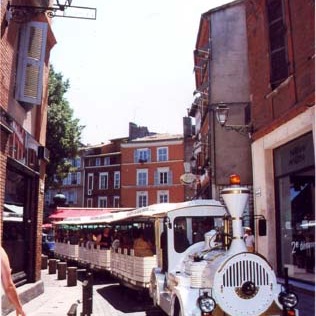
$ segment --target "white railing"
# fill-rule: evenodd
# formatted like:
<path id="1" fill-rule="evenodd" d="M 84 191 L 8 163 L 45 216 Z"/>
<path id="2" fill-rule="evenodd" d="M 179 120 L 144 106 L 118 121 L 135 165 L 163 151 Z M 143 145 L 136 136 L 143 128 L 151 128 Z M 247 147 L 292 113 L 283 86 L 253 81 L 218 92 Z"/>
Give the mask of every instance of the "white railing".
<path id="1" fill-rule="evenodd" d="M 72 245 L 68 243 L 55 242 L 55 255 L 62 258 L 75 260 L 82 264 L 87 265 L 91 268 L 100 269 L 109 271 L 118 278 L 135 286 L 147 288 L 149 284 L 152 269 L 157 267 L 157 256 L 139 257 L 134 255 L 134 250 L 131 249 L 129 254 L 127 249 L 123 249 L 119 248 L 116 252 L 108 249 L 100 249 L 100 246 L 94 247 L 95 246 L 87 247 L 80 245 Z"/>
<path id="2" fill-rule="evenodd" d="M 134 249 L 130 250 L 130 254 L 128 254 L 128 250 L 119 248 L 117 252 L 112 252 L 111 263 L 111 273 L 128 283 L 142 287 L 147 288 L 149 284 L 150 280 L 151 273 L 153 268 L 157 266 L 157 260 L 156 255 L 152 256 L 144 257 L 140 257 L 134 256 Z"/>

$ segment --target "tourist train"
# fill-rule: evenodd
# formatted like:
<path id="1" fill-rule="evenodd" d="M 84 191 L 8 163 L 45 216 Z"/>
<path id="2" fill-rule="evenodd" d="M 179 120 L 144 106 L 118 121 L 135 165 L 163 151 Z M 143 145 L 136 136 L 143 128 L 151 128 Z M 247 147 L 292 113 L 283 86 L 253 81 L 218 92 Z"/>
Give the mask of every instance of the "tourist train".
<path id="1" fill-rule="evenodd" d="M 120 211 L 94 217 L 68 218 L 56 224 L 56 233 L 55 256 L 67 260 L 73 260 L 92 269 L 104 270 L 117 278 L 121 284 L 140 290 L 147 290 L 153 302 L 169 316 L 188 316 L 231 315 L 235 316 L 258 315 L 296 315 L 297 296 L 287 288 L 277 283 L 276 275 L 268 262 L 260 254 L 247 252 L 243 237 L 242 215 L 249 197 L 249 190 L 236 182 L 221 191 L 226 207 L 216 200 L 196 200 L 180 203 L 163 203 L 126 211 Z M 102 247 L 102 236 L 95 233 L 98 229 L 108 227 L 114 235 L 111 247 Z"/>

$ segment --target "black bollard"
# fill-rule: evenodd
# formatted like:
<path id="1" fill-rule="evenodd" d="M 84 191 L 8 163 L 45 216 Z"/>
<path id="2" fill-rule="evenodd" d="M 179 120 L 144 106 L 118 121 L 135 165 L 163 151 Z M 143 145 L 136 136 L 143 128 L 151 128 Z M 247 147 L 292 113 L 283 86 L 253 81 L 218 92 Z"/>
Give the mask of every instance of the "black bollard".
<path id="1" fill-rule="evenodd" d="M 66 278 L 66 273 L 67 263 L 65 262 L 58 262 L 57 265 L 57 272 L 58 270 L 57 275 L 58 275 L 57 279 L 60 280 L 65 280 Z"/>
<path id="2" fill-rule="evenodd" d="M 48 262 L 48 273 L 50 274 L 54 274 L 56 273 L 57 265 L 57 260 L 55 259 L 49 259 Z"/>
<path id="3" fill-rule="evenodd" d="M 67 286 L 76 286 L 77 284 L 77 267 L 68 267 L 67 270 Z"/>
<path id="4" fill-rule="evenodd" d="M 43 255 L 42 253 L 41 260 L 41 269 L 43 270 L 47 269 L 48 265 L 48 257 L 47 255 Z"/>
<path id="5" fill-rule="evenodd" d="M 83 289 L 82 296 L 82 311 L 81 316 L 89 316 L 92 314 L 93 306 L 93 277 L 92 273 L 88 272 L 86 276 L 86 280 L 83 282 L 82 289 Z"/>

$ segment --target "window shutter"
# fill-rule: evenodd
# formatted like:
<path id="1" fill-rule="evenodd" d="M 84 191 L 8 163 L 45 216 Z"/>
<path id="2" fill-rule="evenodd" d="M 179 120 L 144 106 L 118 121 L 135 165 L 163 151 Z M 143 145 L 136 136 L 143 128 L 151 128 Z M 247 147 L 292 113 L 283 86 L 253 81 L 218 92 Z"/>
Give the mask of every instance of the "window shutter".
<path id="1" fill-rule="evenodd" d="M 151 162 L 151 151 L 152 150 L 148 149 L 148 162 Z"/>
<path id="2" fill-rule="evenodd" d="M 155 171 L 154 174 L 154 185 L 158 185 L 158 171 Z"/>
<path id="3" fill-rule="evenodd" d="M 45 55 L 48 23 L 38 22 L 30 22 L 21 28 L 20 39 L 18 66 L 17 70 L 16 97 L 17 100 L 29 105 L 40 105 L 42 98 L 43 76 L 43 71 Z"/>
<path id="4" fill-rule="evenodd" d="M 137 148 L 134 152 L 134 163 L 137 163 L 138 161 L 138 153 Z"/>
<path id="5" fill-rule="evenodd" d="M 171 169 L 168 173 L 168 183 L 169 185 L 172 184 L 172 179 L 173 181 L 172 176 L 172 172 Z"/>
<path id="6" fill-rule="evenodd" d="M 77 172 L 77 184 L 81 184 L 81 172 Z"/>

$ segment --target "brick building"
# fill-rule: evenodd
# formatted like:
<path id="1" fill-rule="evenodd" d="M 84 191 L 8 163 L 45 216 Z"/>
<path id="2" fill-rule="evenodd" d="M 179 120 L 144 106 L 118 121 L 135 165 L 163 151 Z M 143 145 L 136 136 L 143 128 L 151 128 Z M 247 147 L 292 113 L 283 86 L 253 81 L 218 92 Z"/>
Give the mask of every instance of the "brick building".
<path id="1" fill-rule="evenodd" d="M 300 281 L 315 282 L 315 118 L 315 12 L 314 1 L 305 0 L 299 1 L 262 0 L 258 1 L 246 1 L 247 28 L 252 120 L 255 132 L 252 137 L 253 177 L 255 192 L 255 213 L 264 216 L 268 221 L 268 231 L 266 237 L 258 237 L 257 243 L 259 252 L 265 255 L 277 270 L 279 275 L 283 275 L 283 267 L 288 267 L 289 276 Z"/>
<path id="2" fill-rule="evenodd" d="M 183 160 L 184 152 L 183 135 L 157 134 L 130 140 L 121 144 L 121 207 L 139 207 L 146 206 L 151 204 L 167 202 L 179 202 L 184 201 L 184 187 L 180 182 L 180 177 L 184 172 Z"/>
<path id="3" fill-rule="evenodd" d="M 197 39 L 194 57 L 196 84 L 195 99 L 188 115 L 195 117 L 196 130 L 193 150 L 197 164 L 196 172 L 201 181 L 197 189 L 197 195 L 219 198 L 219 190 L 225 183 L 225 178 L 229 173 L 236 172 L 241 175 L 242 184 L 253 188 L 253 199 L 248 208 L 254 207 L 250 223 L 255 229 L 257 250 L 265 256 L 277 271 L 279 276 L 283 276 L 283 268 L 287 266 L 291 279 L 315 283 L 315 104 L 315 47 L 314 30 L 315 12 L 314 1 L 254 0 L 243 0 L 232 2 L 202 14 Z M 267 219 L 268 227 L 266 236 L 258 236 L 258 217 Z M 229 111 L 228 121 L 221 121 L 219 109 Z M 235 131 L 250 136 L 249 138 L 238 135 Z"/>
<path id="4" fill-rule="evenodd" d="M 8 5 L 8 1 L 4 0 L 1 4 L 1 56 L 0 70 L 1 74 L 0 101 L 0 178 L 0 208 L 1 238 L 2 244 L 8 253 L 12 267 L 13 279 L 18 286 L 28 283 L 36 282 L 35 286 L 40 284 L 41 246 L 42 221 L 44 198 L 44 181 L 47 152 L 45 145 L 46 133 L 49 57 L 50 52 L 56 41 L 51 28 L 50 19 L 44 14 L 19 14 Z M 37 5 L 38 1 L 10 1 L 11 6 L 17 4 Z M 22 296 L 23 301 L 29 300 L 37 291 Z M 44 290 L 39 285 L 38 290 Z"/>
<path id="5" fill-rule="evenodd" d="M 109 144 L 92 147 L 86 149 L 83 157 L 84 165 L 83 181 L 84 187 L 84 207 L 97 207 L 101 208 L 114 207 L 120 207 L 121 171 L 121 154 L 120 145 L 124 138 L 122 139 L 113 139 Z"/>

